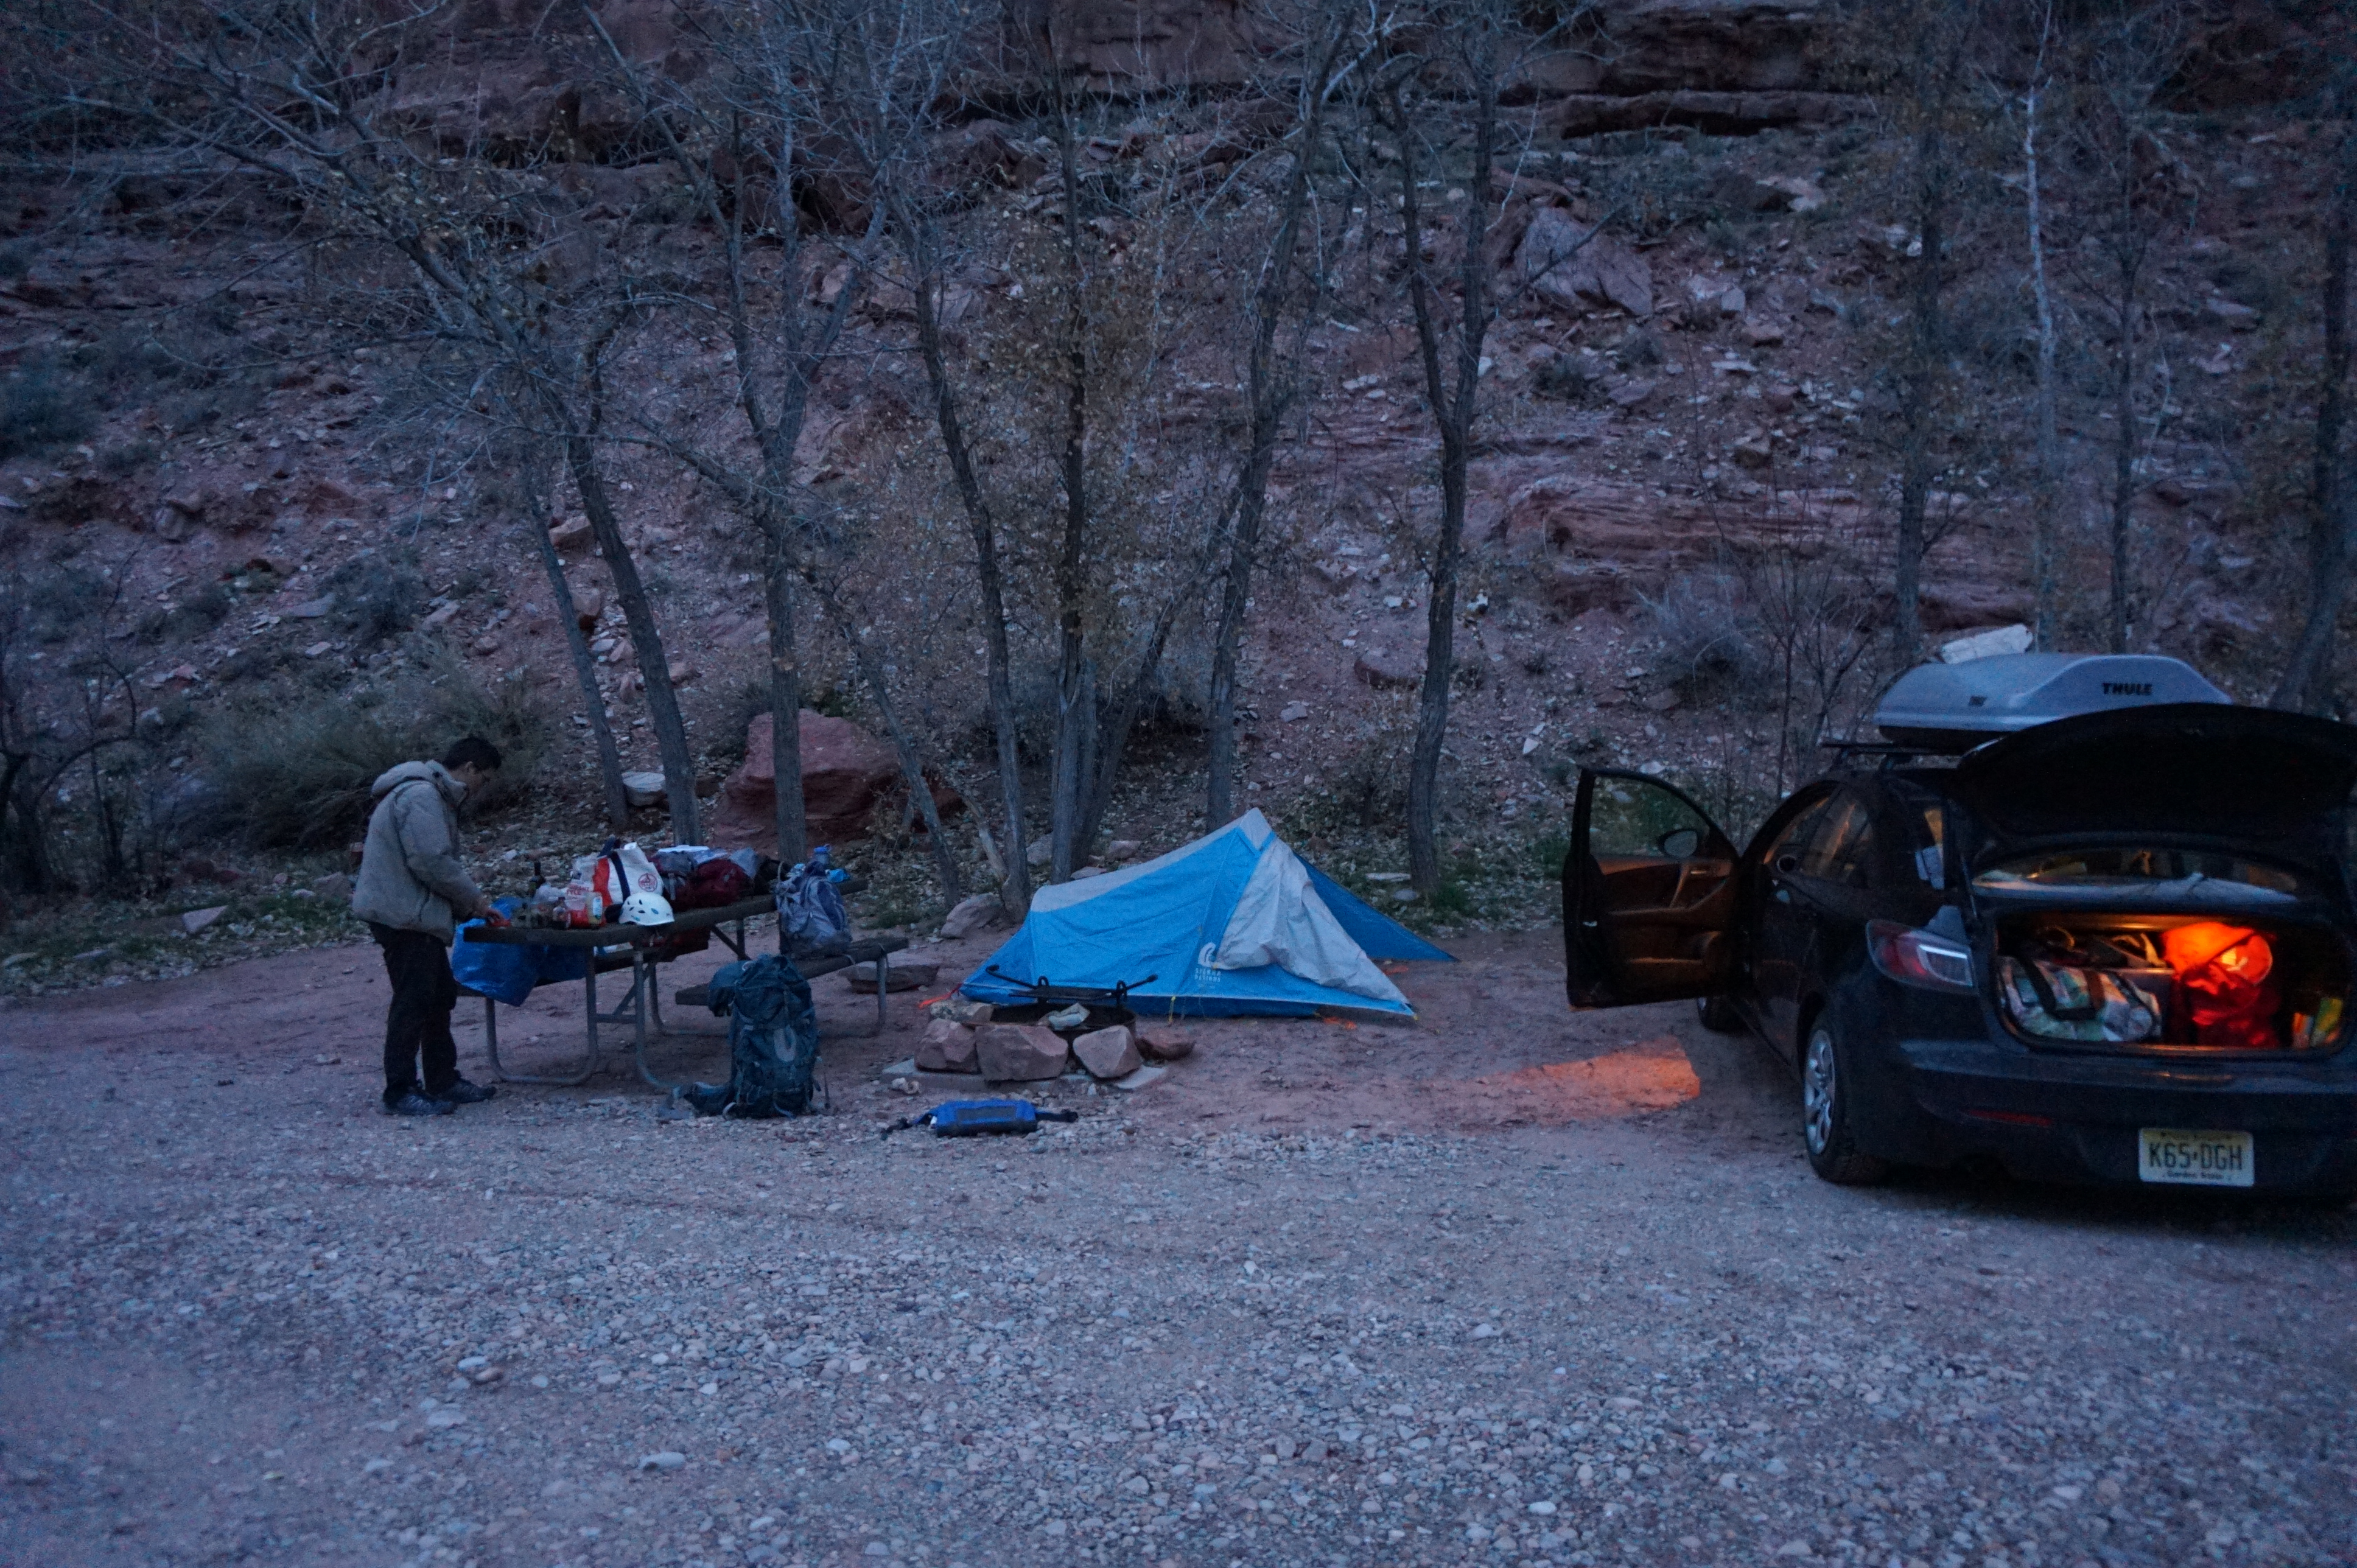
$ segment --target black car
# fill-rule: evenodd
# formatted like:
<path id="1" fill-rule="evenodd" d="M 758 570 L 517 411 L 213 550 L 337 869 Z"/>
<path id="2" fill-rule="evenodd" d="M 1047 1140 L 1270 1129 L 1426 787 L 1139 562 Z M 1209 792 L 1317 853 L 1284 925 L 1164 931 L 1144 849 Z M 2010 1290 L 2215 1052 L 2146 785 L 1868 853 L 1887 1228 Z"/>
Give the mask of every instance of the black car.
<path id="1" fill-rule="evenodd" d="M 2216 1186 L 2328 1195 L 2357 1193 L 2357 1050 L 2348 1049 L 2357 937 L 2346 814 L 2357 770 L 2357 728 L 2298 715 L 2203 703 L 2144 705 L 2037 724 L 1943 761 L 1922 742 L 1858 755 L 1785 800 L 1739 854 L 1693 800 L 1659 779 L 1620 770 L 1583 769 L 1563 880 L 1568 998 L 1579 1009 L 1694 997 L 1709 1028 L 1754 1031 L 1801 1074 L 1806 1156 L 1827 1181 L 1870 1183 L 1895 1164 L 1938 1165 L 1988 1156 L 2024 1178 Z"/>

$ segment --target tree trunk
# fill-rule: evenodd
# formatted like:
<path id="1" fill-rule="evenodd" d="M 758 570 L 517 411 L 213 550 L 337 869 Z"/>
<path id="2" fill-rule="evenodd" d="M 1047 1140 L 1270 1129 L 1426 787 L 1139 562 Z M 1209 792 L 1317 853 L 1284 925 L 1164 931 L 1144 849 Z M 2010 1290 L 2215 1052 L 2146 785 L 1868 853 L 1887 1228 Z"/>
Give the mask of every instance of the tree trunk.
<path id="1" fill-rule="evenodd" d="M 1061 466 L 1065 504 L 1064 533 L 1054 575 L 1059 619 L 1058 723 L 1053 766 L 1051 878 L 1058 884 L 1067 880 L 1088 845 L 1077 843 L 1087 757 L 1097 719 L 1090 690 L 1082 593 L 1089 517 L 1086 486 L 1086 452 L 1089 375 L 1079 219 L 1080 192 L 1070 102 L 1060 103 L 1059 134 L 1064 206 L 1063 238 L 1069 301 L 1066 327 L 1066 416 Z"/>
<path id="2" fill-rule="evenodd" d="M 1490 319 L 1489 267 L 1482 231 L 1491 204 L 1497 107 L 1497 85 L 1493 57 L 1486 52 L 1473 62 L 1475 107 L 1474 139 L 1459 278 L 1461 295 L 1453 390 L 1443 368 L 1431 289 L 1424 274 L 1421 220 L 1412 135 L 1395 91 L 1390 100 L 1400 154 L 1401 189 L 1411 299 L 1426 385 L 1440 442 L 1442 509 L 1427 574 L 1427 643 L 1408 784 L 1407 835 L 1412 885 L 1428 897 L 1440 888 L 1442 875 L 1437 835 L 1440 765 L 1446 739 L 1454 669 L 1453 628 L 1460 553 L 1467 502 L 1470 432 L 1478 410 L 1480 359 Z M 1485 38 L 1480 47 L 1493 49 L 1494 41 Z"/>
<path id="3" fill-rule="evenodd" d="M 788 868 L 808 857 L 807 829 L 799 740 L 799 714 L 802 708 L 802 691 L 793 617 L 791 562 L 786 549 L 774 548 L 767 578 L 767 607 L 770 633 L 770 694 L 772 721 L 771 757 L 776 787 L 775 819 L 780 865 Z"/>
<path id="4" fill-rule="evenodd" d="M 611 575 L 645 684 L 649 713 L 663 768 L 674 843 L 699 843 L 701 836 L 694 769 L 662 642 L 645 592 L 597 466 L 592 437 L 576 432 L 565 439 L 567 464 Z"/>
<path id="5" fill-rule="evenodd" d="M 2055 651 L 2058 636 L 2059 516 L 2062 478 L 2057 413 L 2056 330 L 2044 252 L 2042 201 L 2036 140 L 2040 91 L 2034 87 L 2027 97 L 2024 149 L 2028 206 L 2028 236 L 2037 321 L 2036 476 L 2033 498 L 2032 569 L 2034 601 L 2033 647 L 2040 651 Z"/>
<path id="6" fill-rule="evenodd" d="M 1944 366 L 1943 249 L 1946 199 L 1944 135 L 1940 117 L 1943 105 L 1936 101 L 1928 108 L 1917 146 L 1917 218 L 1921 253 L 1911 277 L 1909 349 L 1901 382 L 1902 412 L 1901 482 L 1895 547 L 1893 640 L 1900 663 L 1911 666 L 1921 653 L 1921 584 L 1929 498 L 1936 473 L 1937 403 Z"/>
<path id="7" fill-rule="evenodd" d="M 2134 324 L 2138 279 L 2136 266 L 2124 256 L 2119 266 L 2118 338 L 2115 367 L 2115 471 L 2109 530 L 2109 650 L 2116 654 L 2128 652 L 2132 628 L 2131 550 L 2136 441 L 2134 392 L 2135 358 Z"/>
<path id="8" fill-rule="evenodd" d="M 993 720 L 1005 835 L 1001 899 L 1010 917 L 1019 921 L 1027 913 L 1031 895 L 1017 717 L 1012 693 L 1007 611 L 996 521 L 975 471 L 955 391 L 947 370 L 938 314 L 939 266 L 921 219 L 904 210 L 899 224 L 909 242 L 915 288 L 919 346 L 934 401 L 935 419 L 974 542 L 985 639 L 987 684 Z"/>
<path id="9" fill-rule="evenodd" d="M 2277 709 L 2329 713 L 2333 696 L 2330 676 L 2340 614 L 2346 602 L 2352 565 L 2352 530 L 2357 530 L 2357 506 L 2352 506 L 2344 479 L 2342 449 L 2352 357 L 2348 318 L 2352 268 L 2352 226 L 2357 226 L 2357 135 L 2344 127 L 2340 177 L 2326 227 L 2323 312 L 2324 346 L 2314 439 L 2313 485 L 2315 514 L 2311 542 L 2311 576 L 2314 596 L 2298 645 L 2270 702 Z"/>
<path id="10" fill-rule="evenodd" d="M 605 700 L 597 683 L 595 664 L 561 559 L 544 522 L 545 508 L 539 508 L 542 516 L 527 521 L 524 530 L 535 539 L 538 555 L 550 584 L 554 607 L 563 625 L 574 669 L 583 694 L 589 725 L 597 754 L 608 822 L 617 834 L 628 831 L 628 804 L 619 754 L 606 712 Z"/>
<path id="11" fill-rule="evenodd" d="M 1440 765 L 1447 735 L 1450 685 L 1454 674 L 1453 628 L 1456 586 L 1466 498 L 1466 467 L 1463 439 L 1443 439 L 1443 511 L 1429 573 L 1426 658 L 1419 695 L 1417 728 L 1411 757 L 1408 815 L 1411 883 L 1427 897 L 1440 886 L 1441 873 L 1437 837 Z"/>
<path id="12" fill-rule="evenodd" d="M 1238 815 L 1233 800 L 1236 750 L 1237 669 L 1242 632 L 1250 603 L 1252 559 L 1256 551 L 1268 469 L 1273 466 L 1273 441 L 1268 461 L 1264 461 L 1257 446 L 1260 420 L 1255 407 L 1255 449 L 1247 461 L 1246 489 L 1239 500 L 1223 584 L 1209 688 L 1209 742 L 1206 830 L 1218 828 Z M 1253 392 L 1257 405 L 1260 392 L 1256 384 Z"/>
<path id="13" fill-rule="evenodd" d="M 1275 337 L 1287 294 L 1310 187 L 1310 169 L 1321 139 L 1327 82 L 1343 39 L 1338 31 L 1305 90 L 1308 95 L 1285 206 L 1254 296 L 1248 381 L 1252 414 L 1251 443 L 1240 479 L 1215 636 L 1209 694 L 1210 722 L 1206 829 L 1214 829 L 1234 818 L 1237 669 L 1241 639 L 1250 605 L 1252 573 L 1281 423 L 1293 397 L 1293 376 L 1279 381 L 1274 360 Z"/>

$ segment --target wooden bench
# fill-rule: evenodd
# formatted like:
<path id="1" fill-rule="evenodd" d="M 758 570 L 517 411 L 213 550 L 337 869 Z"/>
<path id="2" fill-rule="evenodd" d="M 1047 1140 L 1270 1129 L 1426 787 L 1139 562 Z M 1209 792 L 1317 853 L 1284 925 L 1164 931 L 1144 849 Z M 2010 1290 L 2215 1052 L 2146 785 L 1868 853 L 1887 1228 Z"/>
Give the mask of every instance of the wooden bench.
<path id="1" fill-rule="evenodd" d="M 886 970 L 886 955 L 907 949 L 909 941 L 903 938 L 876 938 L 856 941 L 841 954 L 791 954 L 796 968 L 805 980 L 813 980 L 865 963 L 873 963 L 877 966 L 878 984 L 878 1026 L 880 1030 L 884 1016 L 882 984 Z M 708 985 L 684 987 L 674 993 L 675 1005 L 709 1007 Z"/>

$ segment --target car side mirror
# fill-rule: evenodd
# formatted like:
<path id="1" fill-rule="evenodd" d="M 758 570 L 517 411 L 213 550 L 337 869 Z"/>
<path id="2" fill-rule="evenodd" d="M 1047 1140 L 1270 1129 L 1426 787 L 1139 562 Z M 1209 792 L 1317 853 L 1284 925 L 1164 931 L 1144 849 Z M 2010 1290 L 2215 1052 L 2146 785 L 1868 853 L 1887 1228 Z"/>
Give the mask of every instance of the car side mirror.
<path id="1" fill-rule="evenodd" d="M 1684 859 L 1695 854 L 1701 846 L 1701 833 L 1691 826 L 1669 830 L 1656 840 L 1656 847 L 1666 858 Z"/>

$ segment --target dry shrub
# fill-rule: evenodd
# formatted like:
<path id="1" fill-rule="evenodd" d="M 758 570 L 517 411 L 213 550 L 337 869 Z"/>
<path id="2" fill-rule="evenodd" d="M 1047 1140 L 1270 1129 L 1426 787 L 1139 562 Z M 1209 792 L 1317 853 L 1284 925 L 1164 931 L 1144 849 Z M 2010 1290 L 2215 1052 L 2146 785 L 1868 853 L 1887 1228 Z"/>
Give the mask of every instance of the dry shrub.
<path id="1" fill-rule="evenodd" d="M 462 735 L 480 735 L 500 749 L 505 762 L 474 805 L 493 810 L 524 791 L 551 746 L 550 719 L 522 682 L 503 681 L 487 685 L 447 658 L 420 676 L 354 692 L 322 693 L 278 686 L 234 703 L 210 724 L 202 745 L 220 830 L 262 846 L 312 848 L 349 842 L 364 823 L 371 804 L 371 786 L 382 772 L 404 761 L 437 757 Z"/>
<path id="2" fill-rule="evenodd" d="M 1726 573 L 1699 572 L 1674 578 L 1658 598 L 1641 596 L 1646 617 L 1662 650 L 1656 665 L 1664 679 L 1688 701 L 1742 696 L 1756 690 L 1768 673 L 1760 625 L 1737 579 Z"/>

